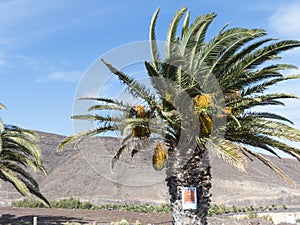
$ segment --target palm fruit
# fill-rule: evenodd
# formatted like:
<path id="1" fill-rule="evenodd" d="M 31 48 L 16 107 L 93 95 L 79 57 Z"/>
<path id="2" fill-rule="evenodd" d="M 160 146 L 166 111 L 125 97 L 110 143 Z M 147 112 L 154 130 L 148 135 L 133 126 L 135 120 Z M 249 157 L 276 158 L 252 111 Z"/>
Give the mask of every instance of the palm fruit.
<path id="1" fill-rule="evenodd" d="M 142 126 L 139 126 L 139 125 L 132 128 L 132 136 L 135 137 L 142 138 L 146 137 L 150 137 L 150 132 L 149 125 L 147 123 Z M 150 111 L 145 110 L 145 107 L 141 105 L 135 105 L 133 108 L 133 109 L 135 113 L 136 118 L 146 118 L 150 116 Z"/>
<path id="2" fill-rule="evenodd" d="M 153 167 L 155 170 L 159 171 L 163 169 L 165 167 L 168 156 L 168 151 L 166 150 L 165 149 L 164 145 L 160 142 L 157 143 L 157 144 L 154 152 L 152 161 Z"/>
<path id="3" fill-rule="evenodd" d="M 169 102 L 171 99 L 171 95 L 169 93 L 165 93 L 165 100 Z"/>
<path id="4" fill-rule="evenodd" d="M 140 126 L 135 126 L 137 127 L 133 127 L 132 130 L 132 136 L 135 137 L 141 138 L 146 137 L 150 137 L 150 132 L 149 127 L 145 126 L 146 127 Z"/>
<path id="5" fill-rule="evenodd" d="M 213 128 L 212 119 L 210 115 L 201 115 L 199 121 L 200 119 L 200 133 L 203 135 L 210 135 L 212 131 Z"/>
<path id="6" fill-rule="evenodd" d="M 193 99 L 195 106 L 195 112 L 198 116 L 199 115 L 200 129 L 200 133 L 203 135 L 207 135 L 211 134 L 213 128 L 212 119 L 210 115 L 206 114 L 201 114 L 201 109 L 210 107 L 213 103 L 213 95 L 211 94 L 202 94 L 194 97 Z"/>
<path id="7" fill-rule="evenodd" d="M 227 107 L 226 106 L 225 111 L 227 115 L 232 113 L 231 107 Z"/>
<path id="8" fill-rule="evenodd" d="M 213 95 L 211 94 L 200 94 L 202 95 L 198 95 L 193 98 L 193 101 L 195 105 L 197 113 L 198 112 L 200 111 L 200 108 L 207 108 L 211 106 L 213 102 Z"/>
<path id="9" fill-rule="evenodd" d="M 136 105 L 135 104 L 134 109 L 136 113 L 136 117 L 139 118 L 144 118 L 148 117 L 150 112 L 145 110 L 145 107 L 141 105 Z"/>

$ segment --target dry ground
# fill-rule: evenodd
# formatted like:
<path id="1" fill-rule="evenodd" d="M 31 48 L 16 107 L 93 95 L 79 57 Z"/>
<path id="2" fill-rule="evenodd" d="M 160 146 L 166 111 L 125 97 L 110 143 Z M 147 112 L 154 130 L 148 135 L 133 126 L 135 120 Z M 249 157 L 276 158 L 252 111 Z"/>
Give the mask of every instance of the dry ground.
<path id="1" fill-rule="evenodd" d="M 120 221 L 121 219 L 125 219 L 132 224 L 138 220 L 143 224 L 164 225 L 171 225 L 171 214 L 165 213 L 143 213 L 119 211 L 105 210 L 81 210 L 59 209 L 47 209 L 39 208 L 35 209 L 23 208 L 11 208 L 8 207 L 4 208 L 0 208 L 0 225 L 31 225 L 34 217 L 38 217 L 38 225 L 65 225 L 68 221 L 71 225 L 71 222 L 82 224 L 92 224 L 92 222 L 97 222 L 97 225 L 104 224 L 110 224 L 111 222 Z M 222 219 L 214 218 L 209 218 L 209 225 L 245 225 L 258 224 L 257 221 L 261 225 L 269 225 L 271 224 L 261 219 L 243 220 Z"/>
<path id="2" fill-rule="evenodd" d="M 38 225 L 61 225 L 67 222 L 76 222 L 82 224 L 90 223 L 94 221 L 100 224 L 109 224 L 113 221 L 120 221 L 121 219 L 125 219 L 129 222 L 133 223 L 139 220 L 143 224 L 151 223 L 152 224 L 171 224 L 171 214 L 155 213 L 147 213 L 127 212 L 123 211 L 101 210 L 80 210 L 58 209 L 48 209 L 38 208 L 34 209 L 24 208 L 0 208 L 0 225 L 15 225 L 32 224 L 33 217 L 38 217 Z"/>

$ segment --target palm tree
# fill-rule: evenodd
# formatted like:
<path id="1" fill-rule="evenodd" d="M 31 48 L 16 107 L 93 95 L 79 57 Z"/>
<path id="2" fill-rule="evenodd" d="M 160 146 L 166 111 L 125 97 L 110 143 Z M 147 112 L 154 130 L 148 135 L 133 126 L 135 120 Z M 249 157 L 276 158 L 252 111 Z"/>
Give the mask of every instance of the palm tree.
<path id="1" fill-rule="evenodd" d="M 3 181 L 11 183 L 22 195 L 28 197 L 32 194 L 40 199 L 49 206 L 50 205 L 46 198 L 42 195 L 39 189 L 39 185 L 28 171 L 28 167 L 35 171 L 38 169 L 42 171 L 46 176 L 46 171 L 42 164 L 42 156 L 39 148 L 37 144 L 39 139 L 37 135 L 32 131 L 25 129 L 20 128 L 16 126 L 4 125 L 0 118 L 0 177 Z M 0 109 L 5 109 L 4 105 L 0 103 Z"/>
<path id="2" fill-rule="evenodd" d="M 282 41 L 266 37 L 266 32 L 261 29 L 231 28 L 224 26 L 217 35 L 208 40 L 207 31 L 209 26 L 216 16 L 215 13 L 199 16 L 190 24 L 190 14 L 185 7 L 177 11 L 170 24 L 167 36 L 165 57 L 163 58 L 158 50 L 155 32 L 156 21 L 159 13 L 159 9 L 155 12 L 151 22 L 150 31 L 150 41 L 152 57 L 152 62 L 144 62 L 155 93 L 133 78 L 115 68 L 110 64 L 102 60 L 109 70 L 119 78 L 128 88 L 133 95 L 144 101 L 142 105 L 129 105 L 115 99 L 99 98 L 83 98 L 87 100 L 95 100 L 100 103 L 93 106 L 88 110 L 98 113 L 73 116 L 73 119 L 92 120 L 97 121 L 99 126 L 93 129 L 67 137 L 59 146 L 59 151 L 71 142 L 79 143 L 95 135 L 114 130 L 120 130 L 124 137 L 120 146 L 113 158 L 113 163 L 118 160 L 124 150 L 130 148 L 133 156 L 139 149 L 129 144 L 128 140 L 139 142 L 155 137 L 157 145 L 153 154 L 153 169 L 160 170 L 166 166 L 167 179 L 173 215 L 173 224 L 207 224 L 206 218 L 210 203 L 211 173 L 208 152 L 213 151 L 221 158 L 242 171 L 246 171 L 246 158 L 255 157 L 272 169 L 291 185 L 295 185 L 294 181 L 263 155 L 253 150 L 253 147 L 272 154 L 279 157 L 278 152 L 282 151 L 300 160 L 300 150 L 287 144 L 285 140 L 300 142 L 300 131 L 294 128 L 291 121 L 284 117 L 274 113 L 262 111 L 262 106 L 284 105 L 281 99 L 298 98 L 294 95 L 285 93 L 267 93 L 270 87 L 283 81 L 297 79 L 300 75 L 284 76 L 281 71 L 296 68 L 292 65 L 275 62 L 280 59 L 280 53 L 300 46 L 300 41 L 286 40 Z M 197 209 L 182 210 L 182 187 L 196 187 Z M 121 116 L 106 116 L 102 113 L 108 110 L 115 110 L 122 112 Z M 181 33 L 178 27 L 183 18 Z"/>

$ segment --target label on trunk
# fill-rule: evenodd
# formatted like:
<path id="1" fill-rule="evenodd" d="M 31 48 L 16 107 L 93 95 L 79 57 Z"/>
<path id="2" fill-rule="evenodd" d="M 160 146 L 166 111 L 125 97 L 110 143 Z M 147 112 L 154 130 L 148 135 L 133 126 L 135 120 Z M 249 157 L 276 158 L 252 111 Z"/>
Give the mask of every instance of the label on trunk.
<path id="1" fill-rule="evenodd" d="M 193 209 L 197 209 L 197 198 L 196 187 L 183 187 L 181 188 L 182 194 L 182 209 L 184 210 Z"/>

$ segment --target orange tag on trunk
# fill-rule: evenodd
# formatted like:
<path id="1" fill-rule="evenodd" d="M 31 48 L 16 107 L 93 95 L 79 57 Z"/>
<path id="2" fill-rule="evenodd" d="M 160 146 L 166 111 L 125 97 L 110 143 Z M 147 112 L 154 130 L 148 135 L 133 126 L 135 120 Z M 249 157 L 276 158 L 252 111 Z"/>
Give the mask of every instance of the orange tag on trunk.
<path id="1" fill-rule="evenodd" d="M 197 209 L 197 198 L 196 187 L 183 187 L 181 188 L 182 194 L 182 209 L 184 210 L 193 209 Z"/>

